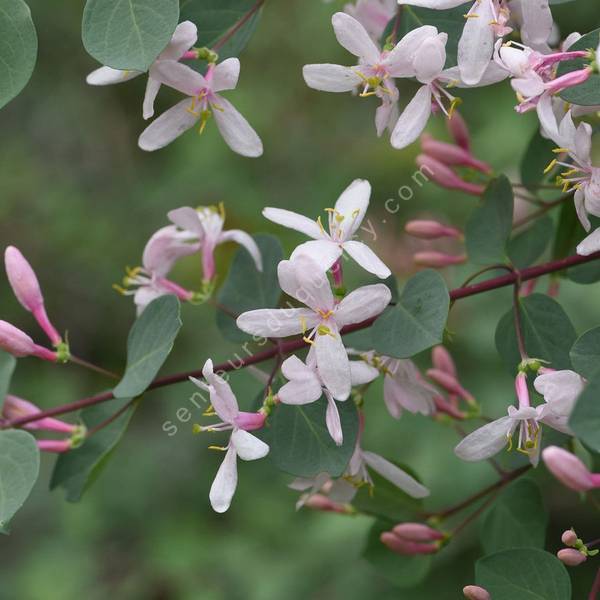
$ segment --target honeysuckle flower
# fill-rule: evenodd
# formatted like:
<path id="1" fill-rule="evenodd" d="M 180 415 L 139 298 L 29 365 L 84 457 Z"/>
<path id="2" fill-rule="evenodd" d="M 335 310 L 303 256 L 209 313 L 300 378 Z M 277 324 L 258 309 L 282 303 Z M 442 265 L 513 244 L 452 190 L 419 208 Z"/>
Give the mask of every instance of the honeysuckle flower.
<path id="1" fill-rule="evenodd" d="M 549 97 L 571 87 L 579 85 L 587 80 L 592 73 L 590 66 L 568 73 L 560 77 L 556 77 L 556 65 L 561 62 L 585 57 L 589 54 L 585 51 L 561 52 L 549 54 L 543 54 L 523 45 L 510 42 L 504 44 L 500 41 L 496 46 L 494 57 L 495 62 L 511 76 L 511 85 L 516 92 L 519 103 L 515 109 L 520 113 L 535 109 L 543 98 Z"/>
<path id="2" fill-rule="evenodd" d="M 357 0 L 354 4 L 349 3 L 344 6 L 344 12 L 350 15 L 362 24 L 366 31 L 375 42 L 379 42 L 388 24 L 397 12 L 398 5 L 396 0 Z"/>
<path id="3" fill-rule="evenodd" d="M 206 431 L 211 432 L 232 431 L 228 446 L 219 449 L 226 452 L 225 457 L 218 471 L 210 490 L 209 499 L 214 510 L 219 513 L 226 512 L 230 505 L 237 486 L 237 458 L 247 461 L 261 459 L 269 453 L 269 446 L 249 432 L 263 427 L 265 420 L 265 414 L 240 412 L 236 398 L 228 383 L 222 377 L 214 373 L 212 360 L 208 359 L 203 368 L 203 375 L 206 382 L 191 377 L 192 382 L 202 389 L 209 392 L 212 407 L 222 422 L 206 427 L 195 427 L 197 432 Z"/>
<path id="4" fill-rule="evenodd" d="M 548 446 L 542 453 L 542 457 L 545 464 L 548 469 L 562 484 L 571 489 L 578 492 L 585 492 L 600 487 L 600 473 L 591 473 L 584 463 L 576 456 L 570 452 L 561 448 L 554 446 Z"/>
<path id="5" fill-rule="evenodd" d="M 192 236 L 198 242 L 202 254 L 203 276 L 204 282 L 211 282 L 215 276 L 215 267 L 214 250 L 219 245 L 231 241 L 243 246 L 248 252 L 254 261 L 258 271 L 262 271 L 262 259 L 260 251 L 254 239 L 244 231 L 238 230 L 223 231 L 225 216 L 223 205 L 196 208 L 184 207 L 170 211 L 167 216 L 175 225 Z"/>
<path id="6" fill-rule="evenodd" d="M 8 246 L 5 251 L 5 266 L 8 279 L 16 297 L 25 310 L 31 312 L 54 346 L 62 344 L 62 338 L 50 321 L 45 308 L 44 300 L 38 280 L 35 273 L 30 265 L 19 250 L 13 246 Z"/>
<path id="7" fill-rule="evenodd" d="M 347 351 L 341 338 L 340 331 L 344 326 L 364 321 L 381 313 L 391 300 L 391 293 L 388 287 L 382 284 L 364 286 L 352 292 L 339 302 L 335 299 L 326 275 L 318 263 L 308 256 L 302 255 L 292 260 L 280 262 L 278 266 L 279 283 L 284 292 L 303 303 L 308 308 L 262 309 L 246 312 L 238 317 L 237 326 L 244 332 L 259 336 L 280 338 L 302 333 L 306 342 L 312 346 L 320 378 L 335 399 L 344 400 L 349 397 L 351 389 L 351 371 Z"/>
<path id="8" fill-rule="evenodd" d="M 302 215 L 283 209 L 267 207 L 263 211 L 263 216 L 276 223 L 308 235 L 313 241 L 306 242 L 297 247 L 291 255 L 292 260 L 301 255 L 306 255 L 312 258 L 325 270 L 331 268 L 345 252 L 366 270 L 382 279 L 389 277 L 392 273 L 367 245 L 353 238 L 359 229 L 368 209 L 371 192 L 369 181 L 356 179 L 341 195 L 333 208 L 326 210 L 329 214 L 328 233 L 323 226 L 320 217 L 314 221 Z"/>
<path id="9" fill-rule="evenodd" d="M 197 40 L 197 26 L 188 20 L 178 25 L 169 43 L 150 68 L 143 106 L 143 119 L 150 119 L 154 114 L 154 103 L 161 86 L 161 82 L 153 76 L 154 67 L 162 61 L 178 61 L 184 58 L 195 58 L 195 52 L 189 52 Z M 103 66 L 89 74 L 86 80 L 89 85 L 103 86 L 121 83 L 130 80 L 144 73 L 133 70 L 117 70 L 107 66 Z"/>
<path id="10" fill-rule="evenodd" d="M 24 332 L 11 324 L 5 321 L 0 320 L 0 348 L 18 358 L 29 356 L 35 356 L 43 360 L 51 362 L 55 362 L 60 359 L 57 353 L 34 343 L 32 339 Z"/>
<path id="11" fill-rule="evenodd" d="M 2 417 L 7 420 L 12 421 L 20 418 L 32 416 L 39 414 L 41 410 L 31 402 L 12 395 L 7 395 L 2 406 Z M 67 423 L 61 420 L 47 417 L 23 425 L 24 429 L 35 430 L 39 430 L 71 434 L 77 431 L 79 427 L 75 425 Z"/>
<path id="12" fill-rule="evenodd" d="M 154 151 L 164 147 L 200 122 L 200 133 L 202 133 L 210 117 L 214 116 L 217 127 L 226 143 L 234 152 L 247 157 L 257 157 L 263 154 L 263 146 L 260 138 L 247 121 L 220 92 L 235 89 L 239 80 L 240 64 L 238 58 L 230 58 L 217 65 L 211 63 L 204 76 L 185 65 L 173 60 L 162 60 L 153 67 L 152 76 L 158 81 L 175 89 L 188 96 L 160 116 L 146 128 L 139 138 L 139 148 L 148 151 Z"/>
<path id="13" fill-rule="evenodd" d="M 479 586 L 472 585 L 468 585 L 463 588 L 463 593 L 464 597 L 468 600 L 491 600 L 491 596 L 487 590 Z"/>
<path id="14" fill-rule="evenodd" d="M 282 373 L 288 381 L 278 392 L 277 396 L 282 403 L 293 405 L 302 405 L 318 401 L 324 393 L 327 400 L 326 423 L 329 433 L 337 445 L 341 445 L 343 441 L 343 434 L 339 414 L 334 395 L 326 387 L 319 373 L 317 365 L 315 352 L 312 347 L 307 357 L 306 364 L 294 355 L 284 361 L 281 368 Z M 362 361 L 350 361 L 350 379 L 351 387 L 371 382 L 378 377 L 379 371 Z M 345 401 L 348 397 L 339 399 Z"/>
<path id="15" fill-rule="evenodd" d="M 123 280 L 123 286 L 116 285 L 112 286 L 123 295 L 133 295 L 138 315 L 142 313 L 146 306 L 155 299 L 164 295 L 173 294 L 183 301 L 191 301 L 194 297 L 194 293 L 183 288 L 167 278 L 176 261 L 199 251 L 200 244 L 191 239 L 189 233 L 179 232 L 175 226 L 168 226 L 160 229 L 151 237 L 144 249 L 141 267 L 127 270 L 127 274 Z"/>
<path id="16" fill-rule="evenodd" d="M 543 372 L 534 379 L 534 386 L 537 392 L 543 396 L 546 403 L 542 407 L 542 414 L 545 423 L 566 434 L 572 434 L 568 421 L 578 398 L 585 388 L 586 380 L 572 370 L 550 371 L 539 369 Z"/>

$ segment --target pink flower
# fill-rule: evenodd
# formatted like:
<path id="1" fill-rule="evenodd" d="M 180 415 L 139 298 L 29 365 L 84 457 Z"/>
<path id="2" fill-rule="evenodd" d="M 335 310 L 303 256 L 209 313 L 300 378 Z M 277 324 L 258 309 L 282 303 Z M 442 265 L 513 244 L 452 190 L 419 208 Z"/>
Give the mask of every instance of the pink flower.
<path id="1" fill-rule="evenodd" d="M 468 600 L 491 600 L 491 596 L 488 591 L 479 586 L 469 585 L 463 588 L 463 593 L 464 597 Z"/>
<path id="2" fill-rule="evenodd" d="M 44 300 L 37 277 L 31 266 L 18 249 L 13 246 L 8 246 L 5 252 L 5 268 L 11 286 L 15 295 L 20 303 L 27 311 L 31 312 L 54 346 L 62 344 L 62 338 L 50 321 L 45 310 Z"/>
<path id="3" fill-rule="evenodd" d="M 397 554 L 410 556 L 432 554 L 439 552 L 439 545 L 435 543 L 425 543 L 409 541 L 399 536 L 392 532 L 383 532 L 380 536 L 381 542 L 391 550 Z"/>
<path id="4" fill-rule="evenodd" d="M 567 548 L 557 551 L 557 557 L 567 566 L 573 567 L 578 566 L 583 563 L 587 560 L 586 554 L 572 548 Z"/>
<path id="5" fill-rule="evenodd" d="M 434 240 L 446 237 L 459 238 L 462 236 L 462 232 L 454 227 L 447 226 L 436 221 L 428 220 L 414 220 L 408 222 L 405 226 L 405 231 L 410 235 L 423 239 Z"/>
<path id="6" fill-rule="evenodd" d="M 44 360 L 52 362 L 56 362 L 58 357 L 57 353 L 47 349 L 34 343 L 32 339 L 25 333 L 9 323 L 0 320 L 0 348 L 18 358 L 28 356 L 35 356 Z"/>
<path id="7" fill-rule="evenodd" d="M 68 452 L 72 449 L 72 444 L 71 440 L 37 440 L 36 442 L 39 449 L 43 452 L 55 453 L 60 454 Z"/>
<path id="8" fill-rule="evenodd" d="M 577 492 L 583 492 L 600 487 L 600 474 L 595 474 L 591 473 L 581 460 L 573 454 L 561 448 L 554 446 L 549 446 L 542 452 L 542 457 L 547 468 L 562 484 Z"/>
<path id="9" fill-rule="evenodd" d="M 471 195 L 481 196 L 486 188 L 482 185 L 469 182 L 462 179 L 447 165 L 428 154 L 420 154 L 416 160 L 417 164 L 426 176 L 442 187 L 449 189 L 455 189 Z"/>
<path id="10" fill-rule="evenodd" d="M 450 266 L 463 264 L 467 262 L 467 255 L 452 255 L 437 251 L 422 251 L 420 252 L 416 252 L 413 257 L 415 264 L 426 267 L 437 268 L 444 268 Z"/>
<path id="11" fill-rule="evenodd" d="M 443 540 L 446 536 L 441 532 L 421 523 L 402 523 L 395 526 L 392 531 L 395 535 L 407 541 L 418 542 L 427 542 Z"/>
<path id="12" fill-rule="evenodd" d="M 450 144 L 437 140 L 430 135 L 424 134 L 421 138 L 421 148 L 423 153 L 450 167 L 463 166 L 477 170 L 487 174 L 491 173 L 492 169 L 489 165 L 475 158 L 471 152 L 458 145 Z"/>
<path id="13" fill-rule="evenodd" d="M 12 421 L 24 417 L 34 416 L 42 412 L 37 406 L 23 399 L 11 395 L 7 395 L 2 406 L 2 418 Z M 78 430 L 77 426 L 65 422 L 54 418 L 44 418 L 25 424 L 24 428 L 32 430 L 43 430 L 47 431 L 71 434 Z"/>

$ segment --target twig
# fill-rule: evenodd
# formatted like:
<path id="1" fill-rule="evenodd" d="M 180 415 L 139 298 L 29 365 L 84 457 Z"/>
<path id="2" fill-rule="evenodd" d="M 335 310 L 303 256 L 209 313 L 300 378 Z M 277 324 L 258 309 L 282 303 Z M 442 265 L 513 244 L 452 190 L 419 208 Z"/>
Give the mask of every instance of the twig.
<path id="1" fill-rule="evenodd" d="M 69 360 L 71 362 L 78 365 L 113 379 L 118 380 L 122 377 L 117 374 L 96 365 L 90 362 L 75 356 L 71 354 Z"/>
<path id="2" fill-rule="evenodd" d="M 214 44 L 212 49 L 216 51 L 223 47 L 250 19 L 262 6 L 265 2 L 265 0 L 258 0 L 254 6 L 228 31 Z"/>

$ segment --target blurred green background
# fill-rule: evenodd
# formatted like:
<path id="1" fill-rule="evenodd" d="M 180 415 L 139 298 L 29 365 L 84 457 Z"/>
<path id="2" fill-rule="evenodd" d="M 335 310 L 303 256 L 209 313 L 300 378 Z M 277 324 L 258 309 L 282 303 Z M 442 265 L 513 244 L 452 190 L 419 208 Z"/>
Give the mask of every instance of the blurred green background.
<path id="1" fill-rule="evenodd" d="M 400 235 L 405 221 L 419 215 L 434 215 L 461 225 L 476 200 L 429 185 L 415 186 L 412 200 L 399 202 L 397 188 L 412 184 L 416 146 L 399 153 L 374 135 L 374 101 L 308 90 L 301 77 L 302 64 L 316 62 L 349 63 L 350 58 L 335 42 L 329 19 L 336 6 L 315 0 L 269 2 L 257 33 L 242 56 L 241 85 L 229 97 L 263 137 L 266 155 L 257 161 L 241 158 L 229 151 L 212 123 L 202 138 L 192 132 L 158 154 L 146 155 L 135 144 L 144 126 L 140 113 L 144 79 L 105 89 L 86 87 L 84 75 L 97 66 L 86 54 L 80 41 L 81 2 L 30 1 L 40 38 L 40 59 L 32 81 L 23 94 L 0 113 L 1 149 L 0 235 L 4 245 L 16 244 L 37 269 L 53 321 L 68 334 L 75 353 L 114 370 L 122 368 L 127 333 L 134 315 L 132 302 L 113 293 L 110 285 L 122 277 L 124 265 L 138 265 L 146 239 L 166 222 L 166 211 L 180 206 L 226 202 L 229 228 L 279 233 L 288 252 L 303 238 L 265 222 L 260 213 L 265 205 L 284 207 L 316 217 L 355 177 L 370 179 L 374 189 L 369 217 L 378 235 L 373 245 L 401 280 L 410 274 L 413 243 Z M 360 556 L 371 519 L 323 515 L 294 509 L 296 494 L 285 487 L 290 480 L 265 461 L 241 465 L 239 487 L 231 510 L 221 517 L 211 511 L 207 492 L 222 456 L 206 451 L 207 439 L 191 436 L 191 423 L 176 422 L 176 410 L 190 405 L 191 384 L 149 393 L 106 471 L 78 505 L 66 504 L 61 491 L 47 492 L 54 457 L 43 457 L 43 473 L 30 500 L 14 521 L 12 534 L 0 540 L 0 598 L 9 600 L 120 599 L 250 599 L 459 598 L 461 586 L 473 581 L 473 562 L 478 553 L 477 526 L 472 526 L 436 559 L 436 567 L 425 584 L 411 591 L 395 589 Z M 414 467 L 433 492 L 427 508 L 445 507 L 495 479 L 489 464 L 462 464 L 451 453 L 458 436 L 448 427 L 406 414 L 398 423 L 387 416 L 378 385 L 367 396 L 365 446 Z M 451 315 L 452 348 L 465 383 L 493 418 L 500 415 L 513 396 L 511 379 L 495 352 L 493 334 L 497 322 L 508 306 L 510 290 L 458 302 Z M 518 161 L 536 125 L 535 115 L 517 116 L 509 84 L 464 94 L 463 112 L 473 131 L 474 149 L 498 170 L 515 176 Z M 58 367 L 21 359 L 11 391 L 47 408 L 102 390 L 109 383 L 75 366 Z M 183 307 L 184 329 L 165 372 L 199 368 L 209 356 L 219 363 L 240 350 L 219 337 L 213 307 Z M 558 549 L 560 532 L 574 524 L 585 538 L 598 537 L 597 519 L 575 495 L 554 484 L 539 469 L 548 505 L 553 508 L 547 550 Z M 579 332 L 598 323 L 598 289 L 566 283 L 560 297 Z M 597 0 L 579 0 L 555 9 L 563 32 L 591 30 L 600 24 Z M 42 339 L 31 318 L 21 310 L 6 284 L 0 286 L 3 317 Z M 249 373 L 238 373 L 231 381 L 243 402 L 250 403 L 261 386 Z M 178 267 L 174 278 L 197 289 L 200 265 L 192 258 Z M 584 595 L 595 569 L 593 564 L 573 570 L 577 599 Z M 464 268 L 447 271 L 449 286 L 458 286 L 469 272 Z M 224 273 L 235 248 L 219 247 L 219 266 Z M 163 89 L 158 108 L 170 107 L 177 95 Z M 161 428 L 167 419 L 178 424 L 178 434 L 169 437 Z M 429 129 L 445 138 L 444 122 L 437 118 Z M 392 198 L 400 211 L 392 216 L 384 210 L 385 201 Z M 352 268 L 353 282 L 364 280 L 364 274 Z"/>

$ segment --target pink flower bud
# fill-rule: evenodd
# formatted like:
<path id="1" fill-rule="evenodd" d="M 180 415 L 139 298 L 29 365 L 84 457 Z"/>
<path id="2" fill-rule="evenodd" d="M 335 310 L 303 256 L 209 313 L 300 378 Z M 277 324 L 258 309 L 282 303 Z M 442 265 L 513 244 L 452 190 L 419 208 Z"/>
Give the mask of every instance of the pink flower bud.
<path id="1" fill-rule="evenodd" d="M 581 552 L 572 548 L 566 548 L 558 551 L 556 556 L 567 566 L 574 567 L 581 564 L 587 560 L 587 556 Z"/>
<path id="2" fill-rule="evenodd" d="M 436 251 L 424 251 L 415 253 L 413 259 L 416 264 L 422 266 L 436 268 L 442 268 L 455 265 L 463 264 L 468 261 L 466 255 L 452 255 Z"/>
<path id="3" fill-rule="evenodd" d="M 7 395 L 2 408 L 2 416 L 6 419 L 12 421 L 20 418 L 38 415 L 41 411 L 37 406 L 23 399 L 11 395 Z M 44 418 L 39 420 L 25 424 L 24 428 L 32 430 L 42 430 L 72 434 L 77 428 L 75 425 L 69 424 L 60 420 L 52 418 Z"/>
<path id="4" fill-rule="evenodd" d="M 5 252 L 5 266 L 7 275 L 11 286 L 16 297 L 20 303 L 25 309 L 33 314 L 40 326 L 48 336 L 52 344 L 56 346 L 62 342 L 61 337 L 49 320 L 45 309 L 43 297 L 38 280 L 32 268 L 28 262 L 17 248 L 13 246 L 8 246 Z"/>
<path id="5" fill-rule="evenodd" d="M 598 476 L 594 476 L 580 459 L 573 454 L 563 449 L 556 446 L 550 446 L 542 451 L 542 457 L 547 468 L 562 484 L 571 489 L 578 492 L 584 492 L 596 487 L 600 487 L 600 481 L 598 481 Z"/>
<path id="6" fill-rule="evenodd" d="M 435 543 L 420 543 L 407 541 L 391 532 L 383 532 L 380 537 L 380 541 L 395 553 L 402 555 L 416 555 L 437 553 L 439 549 L 438 545 Z"/>
<path id="7" fill-rule="evenodd" d="M 530 408 L 530 403 L 529 392 L 527 382 L 527 375 L 523 372 L 519 372 L 515 379 L 515 390 L 516 394 L 519 404 L 519 409 L 526 408 Z"/>
<path id="8" fill-rule="evenodd" d="M 439 185 L 448 189 L 455 189 L 476 196 L 481 196 L 485 190 L 484 186 L 464 181 L 447 166 L 434 158 L 424 154 L 420 154 L 416 160 L 417 164 L 423 173 Z"/>
<path id="9" fill-rule="evenodd" d="M 402 523 L 395 526 L 392 530 L 393 533 L 406 541 L 419 542 L 437 541 L 445 538 L 443 533 L 424 524 L 418 523 Z"/>
<path id="10" fill-rule="evenodd" d="M 566 531 L 562 534 L 561 539 L 562 543 L 568 546 L 572 547 L 576 545 L 578 537 L 574 530 L 571 529 Z"/>
<path id="11" fill-rule="evenodd" d="M 40 451 L 54 453 L 63 453 L 68 452 L 71 448 L 71 440 L 37 440 L 37 444 Z"/>
<path id="12" fill-rule="evenodd" d="M 251 431 L 261 429 L 264 425 L 266 418 L 265 414 L 258 412 L 253 413 L 247 412 L 240 412 L 235 419 L 235 423 L 239 428 L 247 431 Z"/>
<path id="13" fill-rule="evenodd" d="M 0 320 L 0 348 L 18 358 L 32 355 L 48 361 L 55 362 L 57 359 L 57 354 L 34 343 L 32 339 L 25 333 L 7 322 Z"/>
<path id="14" fill-rule="evenodd" d="M 408 234 L 418 238 L 432 240 L 447 237 L 459 238 L 463 235 L 461 231 L 453 227 L 446 226 L 436 221 L 428 220 L 414 220 L 408 222 L 405 226 L 405 230 Z"/>
<path id="15" fill-rule="evenodd" d="M 470 135 L 468 127 L 466 123 L 458 111 L 454 111 L 451 118 L 446 120 L 448 129 L 456 144 L 465 150 L 470 152 Z"/>
<path id="16" fill-rule="evenodd" d="M 475 158 L 471 153 L 460 146 L 443 142 L 435 139 L 428 134 L 424 134 L 421 139 L 421 148 L 423 153 L 448 166 L 466 166 L 485 173 L 490 173 L 492 170 L 489 165 Z"/>
<path id="17" fill-rule="evenodd" d="M 592 74 L 592 69 L 588 67 L 586 68 L 568 73 L 555 79 L 546 85 L 546 89 L 553 94 L 557 94 L 568 88 L 574 87 L 587 81 Z"/>
<path id="18" fill-rule="evenodd" d="M 432 362 L 436 370 L 442 371 L 456 378 L 457 378 L 457 369 L 452 356 L 444 346 L 438 345 L 432 349 Z"/>
<path id="19" fill-rule="evenodd" d="M 305 506 L 311 509 L 326 512 L 332 512 L 340 514 L 348 514 L 352 512 L 352 509 L 343 505 L 332 501 L 328 497 L 321 494 L 314 494 L 307 499 L 304 505 Z"/>
<path id="20" fill-rule="evenodd" d="M 472 585 L 470 585 L 463 588 L 463 593 L 465 598 L 469 600 L 491 600 L 491 596 L 488 591 L 481 587 Z"/>
<path id="21" fill-rule="evenodd" d="M 461 385 L 457 378 L 443 371 L 436 369 L 429 369 L 426 374 L 431 379 L 451 394 L 456 394 L 468 402 L 474 402 L 474 398 L 472 394 Z"/>

